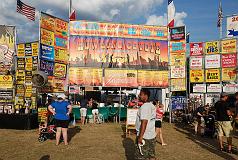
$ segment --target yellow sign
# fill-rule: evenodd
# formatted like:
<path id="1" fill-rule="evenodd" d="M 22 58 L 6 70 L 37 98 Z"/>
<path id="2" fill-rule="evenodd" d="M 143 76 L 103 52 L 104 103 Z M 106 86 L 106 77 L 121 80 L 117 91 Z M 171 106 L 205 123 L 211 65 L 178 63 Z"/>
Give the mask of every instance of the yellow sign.
<path id="1" fill-rule="evenodd" d="M 24 84 L 25 78 L 25 71 L 23 70 L 17 70 L 16 75 L 16 83 L 19 84 Z"/>
<path id="2" fill-rule="evenodd" d="M 215 54 L 219 53 L 219 41 L 214 41 L 210 42 L 206 42 L 205 45 L 205 50 L 206 54 Z"/>
<path id="3" fill-rule="evenodd" d="M 30 71 L 32 71 L 33 65 L 32 57 L 26 57 L 25 60 L 25 70 Z"/>
<path id="4" fill-rule="evenodd" d="M 53 46 L 54 46 L 54 32 L 49 31 L 44 29 L 41 29 L 41 43 L 46 45 Z"/>
<path id="5" fill-rule="evenodd" d="M 204 82 L 204 71 L 202 70 L 190 70 L 190 82 L 193 83 L 200 82 Z"/>
<path id="6" fill-rule="evenodd" d="M 236 69 L 234 68 L 222 68 L 222 81 L 230 81 L 228 82 L 232 81 L 235 81 L 236 79 Z"/>
<path id="7" fill-rule="evenodd" d="M 58 62 L 66 63 L 67 64 L 68 63 L 69 55 L 66 49 L 55 48 L 55 61 Z"/>
<path id="8" fill-rule="evenodd" d="M 0 88 L 2 89 L 13 88 L 13 80 L 12 76 L 8 75 L 0 75 Z"/>
<path id="9" fill-rule="evenodd" d="M 25 91 L 25 97 L 32 97 L 32 85 L 25 85 L 26 90 Z"/>
<path id="10" fill-rule="evenodd" d="M 186 57 L 185 53 L 171 53 L 170 58 L 171 66 L 185 66 L 186 58 Z"/>
<path id="11" fill-rule="evenodd" d="M 17 57 L 24 57 L 25 55 L 25 45 L 23 44 L 18 44 L 17 47 Z"/>
<path id="12" fill-rule="evenodd" d="M 220 52 L 225 53 L 236 53 L 237 48 L 236 39 L 232 39 L 228 40 L 225 40 L 221 41 L 221 47 L 222 51 Z"/>
<path id="13" fill-rule="evenodd" d="M 39 52 L 39 47 L 38 42 L 35 42 L 31 44 L 32 48 L 32 56 L 38 56 Z"/>
<path id="14" fill-rule="evenodd" d="M 171 91 L 185 91 L 186 89 L 186 79 L 171 79 Z"/>
<path id="15" fill-rule="evenodd" d="M 206 82 L 220 82 L 220 70 L 218 69 L 208 69 L 210 70 L 206 70 Z"/>

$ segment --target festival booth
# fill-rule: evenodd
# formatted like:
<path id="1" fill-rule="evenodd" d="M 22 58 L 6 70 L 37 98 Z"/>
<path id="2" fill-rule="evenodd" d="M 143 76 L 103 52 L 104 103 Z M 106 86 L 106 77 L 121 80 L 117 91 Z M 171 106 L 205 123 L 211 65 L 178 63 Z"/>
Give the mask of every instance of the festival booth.
<path id="1" fill-rule="evenodd" d="M 134 109 L 128 109 L 128 100 L 130 96 L 129 92 L 133 92 L 133 89 L 138 91 L 132 95 L 138 95 L 140 89 L 146 87 L 152 90 L 160 90 L 162 93 L 162 88 L 168 88 L 168 51 L 167 28 L 166 26 L 152 26 L 128 24 L 123 24 L 83 21 L 71 21 L 69 24 L 70 31 L 69 44 L 70 48 L 69 73 L 69 92 L 74 101 L 78 101 L 83 98 L 90 98 L 92 97 L 99 102 L 99 111 L 103 116 L 105 120 L 111 117 L 115 117 L 115 121 L 124 119 L 128 122 L 126 126 L 128 130 L 133 128 L 135 121 L 130 118 L 135 116 L 137 112 L 130 112 Z M 80 113 L 79 108 L 74 108 L 75 118 L 80 118 Z M 100 94 L 95 96 L 88 94 L 95 92 Z M 90 108 L 88 112 L 89 116 L 91 113 Z"/>

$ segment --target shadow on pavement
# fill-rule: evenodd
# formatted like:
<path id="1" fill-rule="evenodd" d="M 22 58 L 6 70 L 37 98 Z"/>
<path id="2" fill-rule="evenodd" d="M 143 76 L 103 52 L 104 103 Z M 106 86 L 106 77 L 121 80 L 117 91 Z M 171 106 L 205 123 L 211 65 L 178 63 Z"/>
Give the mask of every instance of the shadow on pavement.
<path id="1" fill-rule="evenodd" d="M 120 137 L 122 137 L 122 140 L 123 146 L 125 150 L 126 160 L 134 160 L 135 148 L 135 144 L 133 139 L 129 137 L 126 136 L 126 132 L 125 129 L 126 131 L 125 125 L 122 125 L 121 127 L 122 129 L 124 134 Z"/>
<path id="2" fill-rule="evenodd" d="M 214 154 L 215 154 L 227 160 L 236 160 L 235 156 L 234 158 L 233 156 L 238 153 L 236 147 L 234 146 L 232 147 L 233 153 L 233 155 L 229 154 L 225 152 L 222 152 L 218 150 L 218 144 L 217 139 L 214 138 L 202 137 L 200 135 L 196 135 L 192 133 L 194 132 L 192 128 L 192 127 L 186 124 L 182 123 L 176 123 L 175 126 L 176 131 L 177 131 L 186 135 L 188 139 L 192 140 L 195 143 L 199 145 L 203 148 Z M 223 147 L 226 147 L 226 143 L 225 146 Z"/>
<path id="3" fill-rule="evenodd" d="M 70 128 L 68 130 L 68 142 L 70 142 L 74 136 L 82 130 L 79 126 L 74 126 L 76 127 Z"/>
<path id="4" fill-rule="evenodd" d="M 50 160 L 50 155 L 45 155 L 41 157 L 40 160 Z"/>

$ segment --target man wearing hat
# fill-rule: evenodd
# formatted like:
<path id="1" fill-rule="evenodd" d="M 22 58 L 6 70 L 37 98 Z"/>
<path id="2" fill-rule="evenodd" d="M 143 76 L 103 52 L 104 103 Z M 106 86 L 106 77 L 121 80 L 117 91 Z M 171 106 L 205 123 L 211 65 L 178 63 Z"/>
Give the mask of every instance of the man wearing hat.
<path id="1" fill-rule="evenodd" d="M 222 93 L 219 101 L 215 103 L 216 114 L 216 118 L 218 123 L 218 133 L 220 148 L 221 151 L 224 151 L 223 142 L 223 136 L 227 137 L 228 149 L 228 153 L 231 153 L 232 145 L 232 131 L 233 129 L 230 118 L 232 116 L 232 112 L 230 110 L 228 100 L 228 94 L 226 93 Z"/>

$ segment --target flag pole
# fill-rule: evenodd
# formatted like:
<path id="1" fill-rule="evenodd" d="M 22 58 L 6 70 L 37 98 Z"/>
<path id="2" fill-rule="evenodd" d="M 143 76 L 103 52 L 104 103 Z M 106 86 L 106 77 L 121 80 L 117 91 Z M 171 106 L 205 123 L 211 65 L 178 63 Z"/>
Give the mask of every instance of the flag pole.
<path id="1" fill-rule="evenodd" d="M 70 0 L 69 7 L 69 15 L 68 16 L 70 22 L 71 11 L 72 5 L 72 0 Z"/>
<path id="2" fill-rule="evenodd" d="M 222 39 L 222 23 L 223 19 L 222 8 L 221 0 L 220 1 L 219 12 L 221 12 L 220 25 L 219 30 L 220 28 L 220 39 Z"/>

